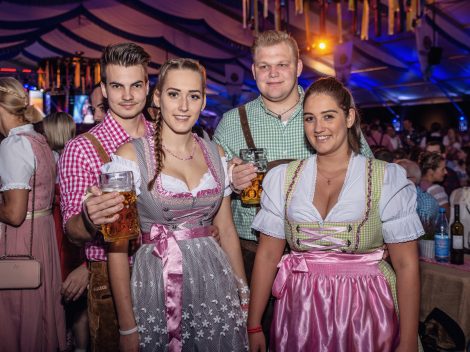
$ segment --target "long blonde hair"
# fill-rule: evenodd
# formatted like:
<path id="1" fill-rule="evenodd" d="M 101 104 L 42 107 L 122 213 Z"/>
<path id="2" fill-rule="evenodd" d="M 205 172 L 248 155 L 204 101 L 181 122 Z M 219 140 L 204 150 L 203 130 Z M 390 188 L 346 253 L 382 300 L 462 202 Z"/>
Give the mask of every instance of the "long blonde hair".
<path id="1" fill-rule="evenodd" d="M 18 117 L 24 122 L 35 123 L 41 121 L 43 117 L 42 113 L 37 110 L 34 106 L 29 105 L 29 98 L 20 82 L 12 77 L 2 77 L 0 80 L 0 106 L 6 110 L 9 113 Z"/>

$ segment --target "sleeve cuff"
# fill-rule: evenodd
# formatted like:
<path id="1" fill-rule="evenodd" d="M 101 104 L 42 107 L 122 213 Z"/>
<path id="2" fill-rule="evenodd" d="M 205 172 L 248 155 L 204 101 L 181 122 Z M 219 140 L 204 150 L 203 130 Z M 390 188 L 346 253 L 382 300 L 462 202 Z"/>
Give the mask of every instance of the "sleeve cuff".
<path id="1" fill-rule="evenodd" d="M 417 214 L 409 214 L 411 215 L 394 220 L 383 223 L 383 235 L 385 243 L 396 243 L 407 242 L 412 240 L 416 240 L 424 234 L 424 230 L 422 226 L 421 222 Z"/>

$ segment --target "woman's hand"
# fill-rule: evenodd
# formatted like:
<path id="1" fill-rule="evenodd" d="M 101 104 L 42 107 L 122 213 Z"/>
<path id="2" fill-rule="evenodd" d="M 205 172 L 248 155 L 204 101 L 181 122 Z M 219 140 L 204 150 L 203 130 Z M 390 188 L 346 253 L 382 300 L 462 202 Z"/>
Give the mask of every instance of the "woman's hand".
<path id="1" fill-rule="evenodd" d="M 122 352 L 138 352 L 139 350 L 139 336 L 138 332 L 136 332 L 129 335 L 122 336 L 121 334 L 120 339 L 120 349 L 118 349 Z"/>
<path id="2" fill-rule="evenodd" d="M 79 266 L 70 273 L 62 284 L 61 293 L 64 297 L 66 301 L 74 301 L 78 299 L 83 293 L 87 287 L 89 280 L 89 272 L 87 268 L 83 266 Z"/>
<path id="3" fill-rule="evenodd" d="M 248 335 L 249 339 L 249 351 L 252 352 L 265 352 L 266 350 L 266 341 L 265 336 L 263 332 L 259 332 L 257 333 L 250 334 Z"/>

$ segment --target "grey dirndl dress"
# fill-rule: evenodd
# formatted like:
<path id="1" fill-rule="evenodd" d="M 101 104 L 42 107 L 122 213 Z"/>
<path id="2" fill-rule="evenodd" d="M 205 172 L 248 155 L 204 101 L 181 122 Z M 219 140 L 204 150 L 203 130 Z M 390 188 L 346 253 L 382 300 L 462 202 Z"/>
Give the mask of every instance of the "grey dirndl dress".
<path id="1" fill-rule="evenodd" d="M 147 185 L 155 167 L 153 145 L 153 140 L 144 137 L 133 141 L 137 154 L 139 167 L 142 179 L 138 201 L 138 208 L 144 243 L 136 253 L 131 282 L 131 288 L 134 311 L 139 330 L 141 351 L 244 351 L 248 349 L 247 344 L 246 325 L 240 305 L 236 281 L 226 254 L 207 231 L 223 197 L 224 181 L 224 171 L 216 145 L 196 137 L 196 141 L 201 147 L 209 170 L 217 184 L 216 188 L 201 190 L 195 197 L 190 193 L 175 193 L 163 189 L 161 177 L 158 178 L 152 191 L 147 191 Z"/>

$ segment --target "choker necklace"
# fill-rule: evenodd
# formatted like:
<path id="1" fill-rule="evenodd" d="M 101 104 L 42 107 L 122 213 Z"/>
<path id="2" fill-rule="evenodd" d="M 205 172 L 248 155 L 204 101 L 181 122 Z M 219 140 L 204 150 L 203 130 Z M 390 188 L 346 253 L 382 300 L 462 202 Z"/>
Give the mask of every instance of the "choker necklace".
<path id="1" fill-rule="evenodd" d="M 267 109 L 271 114 L 275 116 L 280 120 L 282 119 L 282 115 L 286 114 L 287 113 L 293 109 L 297 106 L 300 100 L 300 93 L 298 99 L 295 104 L 288 109 L 280 113 L 276 113 L 271 110 L 270 109 L 266 107 L 266 111 Z"/>
<path id="2" fill-rule="evenodd" d="M 196 148 L 196 142 L 194 136 L 193 137 L 193 148 L 190 154 L 187 156 L 182 157 L 177 155 L 170 150 L 162 143 L 162 148 L 171 155 L 175 158 L 179 160 L 184 161 L 192 160 L 194 156 Z"/>

